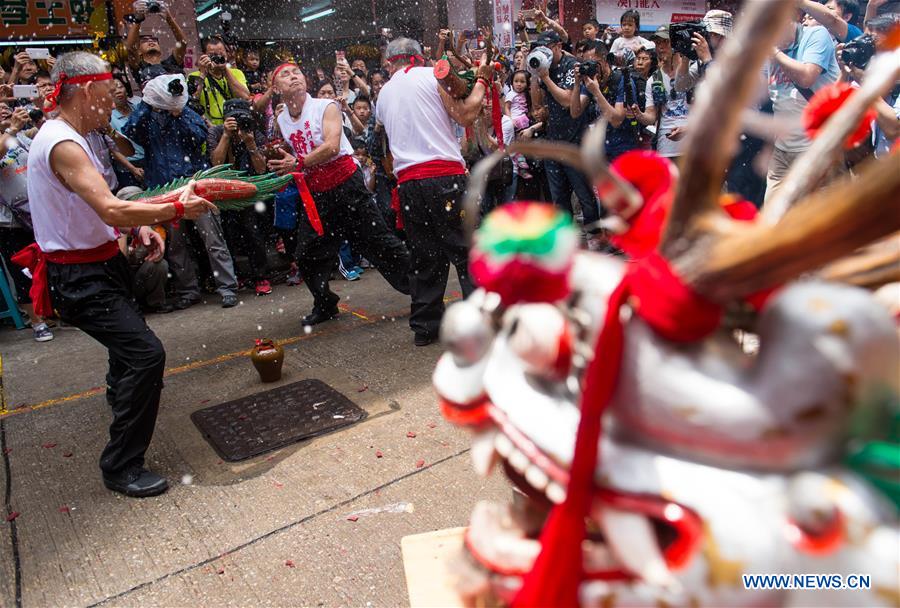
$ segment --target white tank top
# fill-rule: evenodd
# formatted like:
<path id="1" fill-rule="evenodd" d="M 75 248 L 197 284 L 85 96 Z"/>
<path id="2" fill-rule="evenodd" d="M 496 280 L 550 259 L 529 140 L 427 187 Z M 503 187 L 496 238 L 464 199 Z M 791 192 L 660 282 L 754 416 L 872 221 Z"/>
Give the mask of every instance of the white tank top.
<path id="1" fill-rule="evenodd" d="M 376 118 L 385 128 L 394 162 L 395 173 L 411 166 L 434 160 L 446 160 L 464 163 L 454 124 L 443 105 L 438 88 L 439 84 L 433 73 L 433 68 L 417 67 L 409 70 L 402 69 L 397 71 L 380 91 L 376 108 Z"/>
<path id="2" fill-rule="evenodd" d="M 93 249 L 117 238 L 117 233 L 113 228 L 104 223 L 94 210 L 76 194 L 72 192 L 57 178 L 50 165 L 50 153 L 56 145 L 65 141 L 73 141 L 81 147 L 96 170 L 102 175 L 104 168 L 85 139 L 69 125 L 60 119 L 47 120 L 33 140 L 29 153 L 28 166 L 28 194 L 36 242 L 44 252 Z"/>
<path id="3" fill-rule="evenodd" d="M 296 120 L 291 117 L 287 108 L 278 116 L 278 123 L 283 137 L 291 146 L 296 156 L 301 157 L 307 156 L 324 142 L 323 125 L 323 120 L 326 109 L 332 104 L 337 105 L 335 100 L 314 98 L 308 94 L 300 115 Z M 352 156 L 354 150 L 342 129 L 340 147 L 340 153 L 320 164 L 324 164 L 342 156 Z"/>

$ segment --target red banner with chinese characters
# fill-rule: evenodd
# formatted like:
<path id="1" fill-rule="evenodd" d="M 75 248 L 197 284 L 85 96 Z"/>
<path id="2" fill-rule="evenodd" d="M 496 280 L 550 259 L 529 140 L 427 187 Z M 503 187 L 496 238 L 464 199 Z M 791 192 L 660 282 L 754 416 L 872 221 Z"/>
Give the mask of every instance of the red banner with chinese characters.
<path id="1" fill-rule="evenodd" d="M 107 5 L 112 4 L 116 20 L 120 21 L 126 12 L 130 12 L 128 0 L 49 0 L 0 0 L 0 31 L 5 42 L 20 39 L 24 42 L 28 40 L 90 38 L 99 35 L 106 36 L 109 26 L 108 22 Z"/>
<path id="2" fill-rule="evenodd" d="M 614 25 L 618 28 L 621 14 L 627 10 L 636 10 L 640 13 L 642 30 L 647 31 L 674 22 L 702 19 L 706 11 L 706 0 L 596 0 L 596 17 L 599 22 Z"/>

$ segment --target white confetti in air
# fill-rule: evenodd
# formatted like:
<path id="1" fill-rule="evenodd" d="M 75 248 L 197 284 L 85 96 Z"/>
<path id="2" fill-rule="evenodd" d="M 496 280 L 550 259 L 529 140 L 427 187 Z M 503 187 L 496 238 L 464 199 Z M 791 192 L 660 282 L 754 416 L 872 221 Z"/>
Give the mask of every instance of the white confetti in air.
<path id="1" fill-rule="evenodd" d="M 261 331 L 262 330 L 262 326 L 261 325 L 257 325 L 257 331 Z"/>
<path id="2" fill-rule="evenodd" d="M 305 334 L 308 335 L 312 333 L 312 326 L 308 325 L 305 325 L 303 329 Z"/>
<path id="3" fill-rule="evenodd" d="M 190 474 L 186 474 L 182 476 L 181 481 L 183 485 L 191 485 L 193 480 L 193 476 Z"/>
<path id="4" fill-rule="evenodd" d="M 266 209 L 266 207 L 265 203 L 264 203 L 260 201 L 260 202 L 255 203 L 254 208 L 257 213 L 265 213 Z"/>

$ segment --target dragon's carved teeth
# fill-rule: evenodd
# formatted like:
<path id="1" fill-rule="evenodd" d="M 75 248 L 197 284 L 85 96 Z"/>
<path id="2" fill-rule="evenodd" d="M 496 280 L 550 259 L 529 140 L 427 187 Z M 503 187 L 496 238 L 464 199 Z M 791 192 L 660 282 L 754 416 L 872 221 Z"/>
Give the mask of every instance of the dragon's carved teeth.
<path id="1" fill-rule="evenodd" d="M 484 432 L 476 433 L 472 440 L 471 455 L 473 463 L 473 467 L 478 475 L 485 477 L 489 475 L 497 461 L 497 453 L 495 449 L 495 439 L 499 432 L 493 428 Z"/>
<path id="2" fill-rule="evenodd" d="M 538 491 L 544 491 L 549 482 L 549 478 L 537 465 L 529 465 L 525 471 L 525 478 L 528 483 Z"/>
<path id="3" fill-rule="evenodd" d="M 555 482 L 550 482 L 547 486 L 545 492 L 546 495 L 553 503 L 560 504 L 565 501 L 566 495 L 566 490 L 559 484 Z"/>
<path id="4" fill-rule="evenodd" d="M 498 453 L 505 458 L 508 458 L 513 451 L 514 447 L 510 439 L 501 433 L 498 433 L 495 438 L 495 447 Z"/>
<path id="5" fill-rule="evenodd" d="M 514 449 L 507 458 L 510 466 L 518 472 L 524 474 L 530 462 L 527 456 L 519 450 Z"/>
<path id="6" fill-rule="evenodd" d="M 678 582 L 670 571 L 662 554 L 652 526 L 646 516 L 604 507 L 601 512 L 600 523 L 607 545 L 615 558 L 629 571 L 637 575 L 648 584 L 674 592 L 678 590 Z"/>

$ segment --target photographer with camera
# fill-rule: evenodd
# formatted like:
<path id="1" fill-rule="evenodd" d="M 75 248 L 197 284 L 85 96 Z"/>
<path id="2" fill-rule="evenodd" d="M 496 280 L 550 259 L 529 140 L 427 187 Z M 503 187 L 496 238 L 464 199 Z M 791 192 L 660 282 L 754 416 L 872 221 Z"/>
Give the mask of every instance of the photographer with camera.
<path id="1" fill-rule="evenodd" d="M 629 107 L 636 104 L 637 91 L 633 80 L 628 69 L 614 70 L 607 64 L 609 52 L 605 44 L 599 41 L 589 41 L 586 46 L 581 63 L 576 64 L 575 83 L 571 90 L 570 113 L 573 118 L 577 118 L 587 110 L 592 121 L 600 115 L 604 116 L 608 121 L 605 146 L 607 157 L 611 160 L 638 146 L 639 127 L 636 121 L 626 120 L 626 96 L 630 101 Z"/>
<path id="2" fill-rule="evenodd" d="M 230 64 L 230 56 L 228 47 L 221 36 L 216 35 L 205 39 L 202 45 L 204 54 L 199 57 L 198 70 L 189 74 L 190 92 L 192 97 L 198 100 L 204 116 L 212 125 L 222 125 L 224 121 L 224 105 L 226 101 L 237 98 L 249 101 L 251 98 L 244 73 Z"/>
<path id="3" fill-rule="evenodd" d="M 874 17 L 866 23 L 866 34 L 839 46 L 837 56 L 842 75 L 851 81 L 862 82 L 865 76 L 865 71 L 871 59 L 876 53 L 888 50 L 885 39 L 897 22 L 890 16 Z M 872 151 L 877 158 L 888 155 L 894 143 L 900 136 L 900 81 L 883 98 L 876 101 L 873 107 L 876 113 L 876 118 L 872 125 Z"/>
<path id="4" fill-rule="evenodd" d="M 227 101 L 224 108 L 224 124 L 210 127 L 207 143 L 212 166 L 231 164 L 234 169 L 246 172 L 252 176 L 266 173 L 266 158 L 261 149 L 265 144 L 265 135 L 260 128 L 258 117 L 252 114 L 250 102 L 235 99 Z M 272 290 L 268 274 L 265 240 L 266 231 L 258 220 L 266 216 L 251 206 L 237 211 L 222 211 L 222 221 L 227 245 L 232 253 L 241 248 L 247 255 L 256 294 L 260 296 L 271 294 Z"/>
<path id="5" fill-rule="evenodd" d="M 590 116 L 584 112 L 576 118 L 570 114 L 571 90 L 576 84 L 576 58 L 563 54 L 562 41 L 557 33 L 551 30 L 543 32 L 537 40 L 537 47 L 533 49 L 526 59 L 527 68 L 532 75 L 531 86 L 532 108 L 540 108 L 546 104 L 547 109 L 546 128 L 546 139 L 578 144 L 590 121 Z M 582 208 L 584 224 L 592 224 L 600 219 L 600 210 L 590 185 L 585 176 L 577 170 L 565 164 L 549 160 L 544 163 L 553 203 L 572 213 L 571 199 L 573 192 L 577 195 Z"/>
<path id="6" fill-rule="evenodd" d="M 187 106 L 188 96 L 184 75 L 167 75 L 161 66 L 153 66 L 141 74 L 150 78 L 143 86 L 143 98 L 122 129 L 123 135 L 144 148 L 145 156 L 145 183 L 148 189 L 161 186 L 175 179 L 189 176 L 208 167 L 202 146 L 207 142 L 208 128 L 202 117 Z M 175 282 L 177 297 L 174 308 L 185 309 L 199 302 L 201 295 L 195 265 L 189 254 L 186 231 L 195 224 L 203 240 L 223 307 L 229 308 L 237 305 L 237 284 L 231 257 L 226 245 L 220 220 L 218 214 L 205 214 L 193 222 L 183 221 L 168 228 L 169 237 L 168 258 Z"/>
<path id="7" fill-rule="evenodd" d="M 796 158 L 812 144 L 803 129 L 801 118 L 803 111 L 812 95 L 822 87 L 837 80 L 838 68 L 833 41 L 825 28 L 820 26 L 806 27 L 801 25 L 799 11 L 795 11 L 792 19 L 786 25 L 780 41 L 764 70 L 767 78 L 769 96 L 772 101 L 775 118 L 790 120 L 795 125 L 790 132 L 776 137 L 767 175 L 766 201 L 776 191 Z"/>
<path id="8" fill-rule="evenodd" d="M 685 136 L 689 110 L 693 95 L 693 90 L 682 92 L 676 91 L 675 80 L 679 65 L 685 60 L 683 56 L 674 54 L 670 38 L 670 26 L 660 26 L 652 36 L 658 59 L 658 69 L 646 80 L 645 97 L 645 112 L 636 104 L 629 109 L 639 124 L 656 129 L 652 147 L 660 155 L 674 160 L 681 155 L 681 146 Z"/>
<path id="9" fill-rule="evenodd" d="M 161 0 L 137 0 L 133 5 L 133 13 L 124 17 L 128 27 L 125 43 L 127 63 L 136 82 L 140 81 L 139 72 L 149 65 L 161 65 L 167 73 L 179 73 L 183 70 L 187 44 L 186 36 L 169 9 L 167 3 Z M 170 29 L 176 41 L 175 47 L 169 56 L 164 58 L 159 42 L 159 37 L 152 30 L 141 34 L 141 27 L 148 14 L 160 14 Z"/>
<path id="10" fill-rule="evenodd" d="M 719 10 L 712 10 L 707 12 L 702 21 L 694 27 L 694 22 L 670 25 L 670 36 L 673 52 L 683 55 L 687 60 L 682 60 L 676 71 L 675 91 L 686 92 L 696 87 L 714 58 L 715 53 L 727 37 L 731 35 L 733 28 L 733 18 L 730 12 Z"/>

